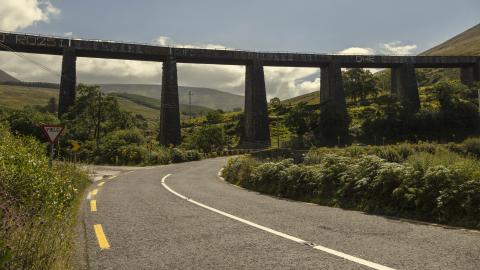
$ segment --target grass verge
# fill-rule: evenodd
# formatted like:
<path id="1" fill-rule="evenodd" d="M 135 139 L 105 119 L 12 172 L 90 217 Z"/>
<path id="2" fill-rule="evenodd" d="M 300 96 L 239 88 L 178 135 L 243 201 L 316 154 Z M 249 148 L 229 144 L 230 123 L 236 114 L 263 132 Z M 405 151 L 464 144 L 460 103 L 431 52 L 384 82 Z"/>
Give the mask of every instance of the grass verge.
<path id="1" fill-rule="evenodd" d="M 72 253 L 74 242 L 75 232 L 74 232 L 79 202 L 84 191 L 89 183 L 87 175 L 70 164 L 54 164 L 53 168 L 48 168 L 48 161 L 45 155 L 45 149 L 38 141 L 28 137 L 17 137 L 8 132 L 6 127 L 0 127 L 0 265 L 0 269 L 72 269 Z"/>

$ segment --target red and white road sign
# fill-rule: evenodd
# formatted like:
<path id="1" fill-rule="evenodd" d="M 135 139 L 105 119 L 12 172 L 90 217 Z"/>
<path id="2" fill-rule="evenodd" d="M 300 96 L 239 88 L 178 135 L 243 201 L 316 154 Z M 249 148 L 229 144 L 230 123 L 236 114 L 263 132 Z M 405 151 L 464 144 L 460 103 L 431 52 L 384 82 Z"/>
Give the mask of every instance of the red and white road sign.
<path id="1" fill-rule="evenodd" d="M 62 131 L 63 131 L 64 127 L 63 125 L 43 125 L 41 126 L 44 133 L 49 140 L 51 144 L 53 144 L 57 142 L 58 138 Z"/>

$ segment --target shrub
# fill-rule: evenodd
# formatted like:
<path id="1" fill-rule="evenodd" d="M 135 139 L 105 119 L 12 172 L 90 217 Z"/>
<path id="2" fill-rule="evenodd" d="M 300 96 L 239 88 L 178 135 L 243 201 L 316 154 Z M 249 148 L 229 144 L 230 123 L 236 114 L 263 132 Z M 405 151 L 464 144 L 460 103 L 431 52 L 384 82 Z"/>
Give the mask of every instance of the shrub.
<path id="1" fill-rule="evenodd" d="M 175 163 L 183 162 L 200 160 L 201 158 L 201 153 L 196 150 L 185 150 L 178 148 L 173 148 L 172 151 L 172 162 Z"/>
<path id="2" fill-rule="evenodd" d="M 227 140 L 224 129 L 219 126 L 203 126 L 196 130 L 189 136 L 185 140 L 184 147 L 188 149 L 196 149 L 204 152 L 205 153 L 222 149 L 227 145 Z"/>
<path id="3" fill-rule="evenodd" d="M 296 165 L 290 160 L 275 162 L 270 161 L 260 162 L 246 157 L 230 159 L 223 172 L 227 181 L 258 191 L 278 196 L 353 209 L 376 213 L 423 219 L 438 222 L 480 228 L 480 161 L 462 156 L 440 147 L 399 145 L 390 147 L 369 149 L 365 148 L 356 149 L 350 152 L 339 149 L 318 149 L 310 151 L 305 158 L 305 163 Z M 388 161 L 375 155 L 362 154 L 360 153 L 373 151 L 393 160 L 401 161 L 407 159 L 404 163 Z"/>
<path id="4" fill-rule="evenodd" d="M 242 186 L 249 187 L 248 181 L 250 181 L 252 173 L 254 168 L 258 165 L 257 162 L 250 158 L 244 156 L 238 157 L 228 159 L 227 164 L 222 172 L 222 176 L 226 179 L 225 180 Z"/>
<path id="5" fill-rule="evenodd" d="M 88 179 L 86 174 L 67 164 L 56 164 L 50 169 L 48 165 L 48 160 L 44 154 L 44 147 L 31 137 L 15 137 L 0 126 L 0 181 L 0 269 L 62 269 L 69 268 L 71 243 L 74 239 L 74 226 L 76 219 L 77 202 L 88 184 Z"/>
<path id="6" fill-rule="evenodd" d="M 463 142 L 461 145 L 464 151 L 465 152 L 472 155 L 478 157 L 476 158 L 480 158 L 480 138 L 469 138 L 464 141 Z"/>
<path id="7" fill-rule="evenodd" d="M 199 151 L 195 150 L 189 150 L 185 151 L 185 161 L 196 161 L 201 159 L 201 153 Z"/>
<path id="8" fill-rule="evenodd" d="M 165 147 L 159 147 L 157 148 L 152 150 L 148 157 L 148 164 L 169 164 L 172 160 L 172 153 L 170 149 Z"/>

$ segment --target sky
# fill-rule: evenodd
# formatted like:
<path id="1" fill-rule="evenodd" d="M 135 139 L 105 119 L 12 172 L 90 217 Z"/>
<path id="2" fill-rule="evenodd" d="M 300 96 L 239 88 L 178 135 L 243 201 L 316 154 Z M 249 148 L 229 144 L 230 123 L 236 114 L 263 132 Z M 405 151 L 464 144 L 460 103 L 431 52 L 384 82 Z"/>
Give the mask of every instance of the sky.
<path id="1" fill-rule="evenodd" d="M 479 23 L 480 23 L 480 0 L 332 0 L 202 0 L 169 0 L 81 0 L 1 0 L 0 11 L 0 30 L 74 37 L 122 41 L 148 43 L 161 45 L 209 48 L 232 48 L 245 50 L 361 54 L 387 54 L 410 55 L 420 53 Z M 80 58 L 76 61 L 78 81 L 85 83 L 136 83 L 157 84 L 161 82 L 161 63 Z M 243 95 L 245 70 L 243 66 L 231 66 L 188 64 L 178 64 L 179 85 L 205 87 Z M 268 97 L 288 98 L 320 89 L 319 68 L 304 68 L 266 67 L 265 72 Z M 29 60 L 10 53 L 0 52 L 0 69 L 25 81 L 58 82 L 61 65 L 61 56 L 25 55 Z M 46 65 L 50 70 L 41 69 L 31 61 Z"/>

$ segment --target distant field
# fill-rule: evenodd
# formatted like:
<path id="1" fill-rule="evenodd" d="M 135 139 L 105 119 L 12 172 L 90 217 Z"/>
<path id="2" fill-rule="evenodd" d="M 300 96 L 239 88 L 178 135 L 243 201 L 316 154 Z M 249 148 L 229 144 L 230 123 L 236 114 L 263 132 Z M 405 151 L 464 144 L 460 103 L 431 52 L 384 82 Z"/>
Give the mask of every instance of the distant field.
<path id="1" fill-rule="evenodd" d="M 46 105 L 49 99 L 53 97 L 58 99 L 58 90 L 53 89 L 41 88 L 35 88 L 19 86 L 0 85 L 0 106 L 15 109 L 21 109 L 26 106 L 31 105 Z"/>
<path id="2" fill-rule="evenodd" d="M 296 104 L 303 102 L 308 104 L 309 105 L 319 104 L 320 102 L 320 95 L 319 91 L 316 91 L 314 92 L 298 96 L 282 101 L 283 104 L 295 105 Z"/>
<path id="3" fill-rule="evenodd" d="M 36 105 L 45 106 L 50 98 L 56 98 L 58 101 L 58 90 L 50 88 L 43 88 L 20 86 L 4 85 L 0 85 L 0 107 L 4 107 L 14 109 L 21 109 L 27 106 L 34 106 Z M 138 95 L 129 95 L 115 94 L 121 109 L 135 114 L 139 114 L 143 116 L 149 121 L 153 121 L 159 118 L 159 100 Z M 212 109 L 199 106 L 192 106 L 192 113 L 201 113 L 205 114 Z M 180 105 L 180 111 L 185 113 L 188 112 L 188 105 Z M 181 119 L 188 118 L 188 116 L 181 114 Z"/>
<path id="4" fill-rule="evenodd" d="M 142 95 L 123 93 L 112 93 L 110 94 L 118 98 L 123 98 L 138 104 L 139 105 L 145 106 L 149 108 L 159 110 L 160 108 L 160 103 L 161 103 L 159 99 L 148 97 Z M 192 105 L 191 108 L 192 114 L 205 114 L 212 110 L 212 109 L 205 107 L 194 105 Z M 189 110 L 189 106 L 185 104 L 180 104 L 180 111 L 183 112 L 187 113 Z"/>

